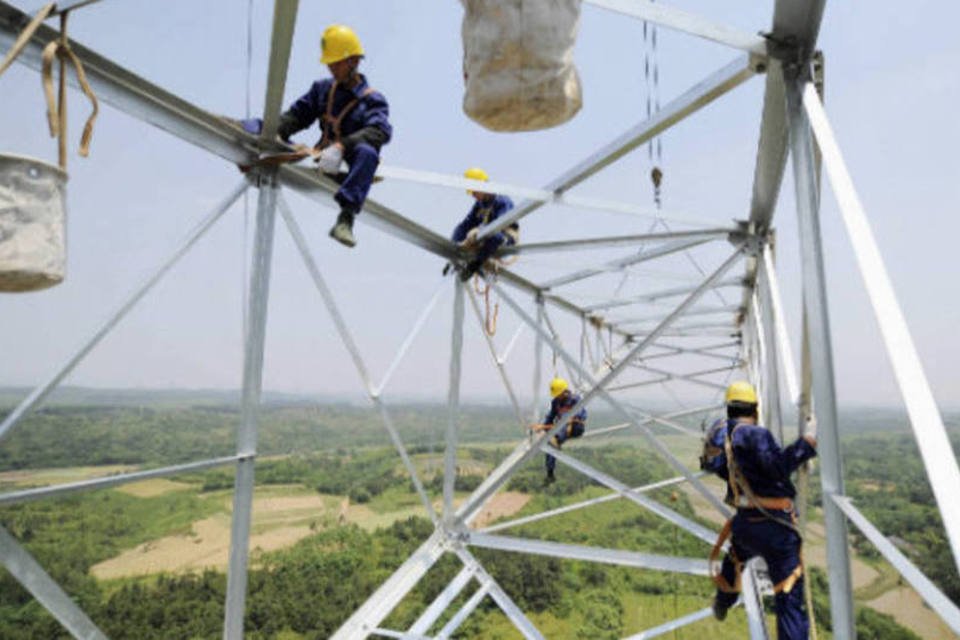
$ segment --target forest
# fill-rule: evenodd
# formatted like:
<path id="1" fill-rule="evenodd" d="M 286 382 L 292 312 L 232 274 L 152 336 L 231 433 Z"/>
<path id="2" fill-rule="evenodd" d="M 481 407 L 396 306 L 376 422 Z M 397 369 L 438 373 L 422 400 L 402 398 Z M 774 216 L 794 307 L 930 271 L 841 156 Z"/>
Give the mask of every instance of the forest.
<path id="1" fill-rule="evenodd" d="M 412 486 L 373 413 L 348 404 L 319 407 L 280 402 L 265 409 L 261 441 L 264 457 L 257 463 L 257 492 L 275 490 L 298 495 L 341 496 L 379 518 L 372 524 L 338 521 L 329 514 L 310 520 L 309 534 L 282 548 L 252 554 L 246 625 L 249 638 L 324 639 L 433 531 L 428 519 L 393 510 L 418 504 Z M 97 564 L 166 536 L 189 536 L 198 521 L 223 514 L 234 478 L 230 468 L 174 477 L 177 489 L 144 496 L 112 489 L 0 508 L 0 523 L 24 545 L 111 638 L 218 638 L 222 624 L 226 574 L 217 568 L 100 579 L 91 572 Z M 0 491 L 29 486 L 32 475 L 21 470 L 121 465 L 152 466 L 228 454 L 238 414 L 224 405 L 54 405 L 30 417 L 0 447 Z M 713 588 L 707 579 L 477 549 L 473 553 L 549 638 L 619 638 L 708 605 Z M 912 436 L 900 429 L 854 430 L 843 442 L 848 491 L 858 506 L 955 601 L 960 603 L 960 585 Z M 505 531 L 512 535 L 689 557 L 705 557 L 707 545 L 637 506 L 617 500 Z M 480 484 L 484 472 L 504 456 L 518 436 L 516 420 L 507 412 L 470 406 L 464 410 L 464 445 L 458 450 L 458 496 Z M 394 416 L 433 497 L 442 493 L 436 460 L 441 456 L 445 407 L 406 405 L 394 409 Z M 598 445 L 574 444 L 576 457 L 634 486 L 672 476 L 667 464 L 634 441 L 619 440 Z M 595 483 L 569 469 L 561 469 L 557 484 L 543 488 L 542 461 L 537 459 L 515 476 L 507 490 L 530 497 L 516 517 L 605 494 Z M 61 638 L 67 634 L 6 572 L 0 571 L 0 626 L 4 638 Z M 384 623 L 385 628 L 406 629 L 460 567 L 450 555 L 435 566 Z M 457 638 L 512 638 L 511 626 L 488 598 L 458 631 Z M 908 640 L 920 637 L 869 606 L 857 608 L 858 637 Z M 724 624 L 709 620 L 679 631 L 675 638 L 739 638 L 745 635 L 744 614 L 735 612 Z M 824 637 L 829 637 L 829 604 L 824 573 L 813 570 L 815 614 Z M 701 519 L 684 491 L 664 488 L 650 495 L 691 518 Z M 853 531 L 856 556 L 872 566 L 883 563 L 869 543 Z M 473 586 L 464 591 L 435 629 L 472 594 Z M 811 503 L 819 504 L 818 479 L 811 481 Z"/>

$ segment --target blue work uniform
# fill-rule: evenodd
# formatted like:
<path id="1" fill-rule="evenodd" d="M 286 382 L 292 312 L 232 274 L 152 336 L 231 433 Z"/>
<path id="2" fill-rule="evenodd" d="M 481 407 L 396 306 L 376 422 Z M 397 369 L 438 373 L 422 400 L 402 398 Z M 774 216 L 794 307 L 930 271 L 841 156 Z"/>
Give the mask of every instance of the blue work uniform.
<path id="1" fill-rule="evenodd" d="M 278 132 L 285 140 L 291 135 L 312 125 L 314 121 L 319 121 L 322 135 L 316 146 L 320 149 L 339 141 L 344 147 L 344 158 L 350 169 L 341 182 L 335 198 L 343 209 L 358 212 L 366 199 L 379 163 L 380 148 L 389 142 L 392 134 L 388 103 L 383 95 L 369 86 L 365 76 L 358 74 L 359 82 L 350 89 L 329 78 L 314 82 L 309 91 L 298 99 L 281 116 Z"/>
<path id="2" fill-rule="evenodd" d="M 572 409 L 575 405 L 581 401 L 581 395 L 572 393 L 563 393 L 551 401 L 551 406 L 543 421 L 543 424 L 554 424 Z M 562 445 L 567 439 L 581 437 L 585 430 L 585 422 L 587 418 L 587 412 L 585 407 L 581 407 L 575 415 L 569 419 L 565 428 L 560 430 L 555 436 L 558 445 Z M 551 474 L 556 465 L 556 457 L 546 454 L 546 471 Z"/>
<path id="3" fill-rule="evenodd" d="M 791 500 L 789 508 L 752 508 L 740 485 L 736 489 L 740 503 L 731 524 L 732 542 L 730 551 L 724 556 L 719 576 L 715 578 L 718 587 L 716 598 L 718 604 L 725 609 L 736 603 L 740 590 L 740 574 L 743 564 L 758 554 L 765 559 L 774 587 L 778 640 L 807 640 L 809 633 L 808 618 L 804 608 L 804 583 L 800 558 L 801 538 L 795 527 L 795 514 L 791 503 L 797 492 L 789 477 L 802 463 L 816 456 L 816 449 L 803 437 L 787 447 L 781 448 L 769 430 L 761 426 L 741 423 L 734 419 L 717 420 L 709 433 L 706 445 L 708 451 L 701 463 L 702 468 L 728 481 L 726 502 L 735 505 L 735 492 L 731 482 L 725 446 L 728 433 L 739 477 L 756 498 Z"/>
<path id="4" fill-rule="evenodd" d="M 466 216 L 455 228 L 451 239 L 457 243 L 463 242 L 471 230 L 490 223 L 494 221 L 512 209 L 514 205 L 509 197 L 502 195 L 493 195 L 488 200 L 477 200 Z M 505 230 L 491 235 L 484 239 L 483 243 L 477 250 L 474 260 L 481 265 L 495 253 L 503 245 L 511 246 L 515 244 L 519 227 L 518 223 L 513 223 Z"/>

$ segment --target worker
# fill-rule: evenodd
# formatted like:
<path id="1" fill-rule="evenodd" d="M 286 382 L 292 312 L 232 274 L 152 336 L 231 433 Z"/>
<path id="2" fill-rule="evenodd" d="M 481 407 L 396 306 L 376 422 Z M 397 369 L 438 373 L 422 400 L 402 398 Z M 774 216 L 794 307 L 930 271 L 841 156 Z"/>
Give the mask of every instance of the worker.
<path id="1" fill-rule="evenodd" d="M 572 392 L 567 381 L 559 376 L 551 381 L 549 389 L 552 400 L 550 408 L 544 419 L 542 424 L 531 425 L 531 429 L 535 432 L 542 432 L 551 430 L 559 419 L 581 402 L 581 396 Z M 567 422 L 564 428 L 555 434 L 551 440 L 551 444 L 559 450 L 567 439 L 580 437 L 584 434 L 587 415 L 586 407 L 582 407 Z M 555 483 L 555 476 L 556 458 L 552 455 L 546 454 L 546 473 L 545 484 Z"/>
<path id="2" fill-rule="evenodd" d="M 811 432 L 782 449 L 770 431 L 758 424 L 758 403 L 755 388 L 747 382 L 735 382 L 727 388 L 725 397 L 727 418 L 716 421 L 705 437 L 701 469 L 714 473 L 727 481 L 726 502 L 736 508 L 736 514 L 725 525 L 711 555 L 711 570 L 717 589 L 712 608 L 715 617 L 722 621 L 739 596 L 742 568 L 754 556 L 761 556 L 766 562 L 774 589 L 778 640 L 807 640 L 809 632 L 809 621 L 804 606 L 804 585 L 800 533 L 797 525 L 793 499 L 797 493 L 789 475 L 805 462 L 816 456 L 815 424 L 810 422 Z M 731 545 L 722 562 L 719 573 L 714 574 L 716 560 L 723 545 L 732 532 Z"/>
<path id="3" fill-rule="evenodd" d="M 332 77 L 314 82 L 308 92 L 295 101 L 280 117 L 278 133 L 285 142 L 293 134 L 319 121 L 321 137 L 316 145 L 318 168 L 341 184 L 334 197 L 340 208 L 337 221 L 330 231 L 330 236 L 347 247 L 355 247 L 356 241 L 353 232 L 354 219 L 358 215 L 367 196 L 380 160 L 379 153 L 382 146 L 389 142 L 392 134 L 387 101 L 381 93 L 370 87 L 365 76 L 357 70 L 365 54 L 359 38 L 350 27 L 334 24 L 324 31 L 321 41 L 321 63 L 327 65 Z M 263 124 L 259 119 L 243 120 L 244 129 L 258 135 Z M 340 162 L 345 160 L 350 170 L 344 174 L 340 173 Z"/>
<path id="4" fill-rule="evenodd" d="M 482 240 L 477 239 L 479 228 L 496 220 L 513 208 L 513 201 L 507 196 L 477 191 L 469 190 L 466 192 L 476 200 L 469 212 L 453 231 L 452 240 L 470 253 L 471 259 L 460 271 L 460 279 L 465 282 L 476 273 L 481 271 L 484 265 L 502 245 L 512 246 L 517 243 L 519 236 L 519 224 L 511 223 L 506 229 L 490 235 Z M 474 180 L 489 181 L 489 175 L 481 168 L 469 168 L 464 173 L 464 177 Z"/>

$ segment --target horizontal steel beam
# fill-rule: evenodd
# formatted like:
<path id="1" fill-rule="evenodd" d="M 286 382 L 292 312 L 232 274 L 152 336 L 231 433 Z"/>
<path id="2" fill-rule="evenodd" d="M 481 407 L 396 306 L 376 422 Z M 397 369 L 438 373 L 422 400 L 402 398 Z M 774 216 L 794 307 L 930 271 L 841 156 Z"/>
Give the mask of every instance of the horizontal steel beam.
<path id="1" fill-rule="evenodd" d="M 585 250 L 623 246 L 633 246 L 647 242 L 676 239 L 689 239 L 696 238 L 706 240 L 727 238 L 740 232 L 737 228 L 716 228 L 616 236 L 565 240 L 522 244 L 506 247 L 498 253 L 505 255 L 540 253 L 575 250 Z"/>
<path id="2" fill-rule="evenodd" d="M 634 17 L 653 24 L 755 54 L 766 55 L 767 48 L 766 42 L 762 37 L 711 21 L 696 14 L 663 4 L 641 0 L 584 0 L 587 4 Z"/>
<path id="3" fill-rule="evenodd" d="M 478 533 L 469 533 L 466 542 L 472 546 L 497 550 L 545 556 L 571 560 L 580 560 L 605 564 L 688 574 L 702 576 L 707 575 L 707 560 L 691 558 L 683 558 L 636 552 L 601 548 L 505 536 L 501 536 Z"/>
<path id="4" fill-rule="evenodd" d="M 590 312 L 622 306 L 649 302 L 688 294 L 698 288 L 698 286 L 690 285 L 647 293 L 625 298 L 618 298 L 585 306 L 583 310 Z M 715 289 L 725 287 L 742 287 L 748 285 L 742 277 L 722 279 L 714 283 L 710 288 Z"/>
<path id="5" fill-rule="evenodd" d="M 756 73 L 755 64 L 746 54 L 737 58 L 709 76 L 680 96 L 667 104 L 651 118 L 639 123 L 546 185 L 544 189 L 558 194 L 565 192 L 584 181 L 670 127 L 749 79 Z M 525 202 L 508 214 L 481 228 L 478 238 L 486 237 L 505 228 L 541 207 L 543 203 Z"/>
<path id="6" fill-rule="evenodd" d="M 884 557 L 903 577 L 956 634 L 960 635 L 960 609 L 948 598 L 914 565 L 853 505 L 851 499 L 846 496 L 832 495 L 832 500 L 846 516 L 864 535 Z"/>
<path id="7" fill-rule="evenodd" d="M 0 505 L 28 502 L 48 497 L 78 492 L 102 489 L 154 478 L 164 477 L 192 473 L 231 464 L 254 456 L 233 455 L 224 457 L 142 471 L 114 475 L 71 483 L 8 492 L 0 494 Z"/>
<path id="8" fill-rule="evenodd" d="M 390 165 L 379 165 L 376 174 L 379 178 L 462 190 L 494 193 L 547 205 L 553 205 L 579 209 L 624 214 L 680 224 L 712 227 L 716 226 L 716 220 L 705 217 L 697 217 L 678 212 L 666 211 L 650 206 L 644 206 L 622 201 L 591 197 L 576 196 L 496 181 L 482 181 L 469 179 L 454 175 Z"/>
<path id="9" fill-rule="evenodd" d="M 731 313 L 741 313 L 744 309 L 738 305 L 731 304 L 729 305 L 722 305 L 692 309 L 685 313 L 683 317 L 710 315 L 722 313 L 726 314 Z M 660 322 L 667 315 L 664 313 L 659 313 L 640 316 L 629 316 L 621 318 L 611 317 L 606 318 L 609 322 L 621 325 L 632 324 L 644 322 Z"/>
<path id="10" fill-rule="evenodd" d="M 647 250 L 610 262 L 598 267 L 588 268 L 550 280 L 539 285 L 543 289 L 547 290 L 606 273 L 621 271 L 630 266 L 662 257 L 693 248 L 709 241 L 709 239 L 694 239 L 692 240 L 678 240 L 664 243 L 654 248 Z"/>

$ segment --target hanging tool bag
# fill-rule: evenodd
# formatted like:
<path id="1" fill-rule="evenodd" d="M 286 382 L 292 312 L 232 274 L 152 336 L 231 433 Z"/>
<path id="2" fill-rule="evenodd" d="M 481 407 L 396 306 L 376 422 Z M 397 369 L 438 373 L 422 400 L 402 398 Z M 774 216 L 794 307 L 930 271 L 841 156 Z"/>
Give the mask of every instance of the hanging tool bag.
<path id="1" fill-rule="evenodd" d="M 59 168 L 31 158 L 0 153 L 0 291 L 9 292 L 34 291 L 52 286 L 64 280 L 66 258 L 65 235 L 65 186 L 68 176 Z"/>
<path id="2" fill-rule="evenodd" d="M 483 126 L 494 131 L 528 131 L 549 128 L 566 122 L 580 110 L 582 103 L 580 80 L 573 62 L 573 51 L 579 24 L 581 0 L 462 0 L 465 10 L 462 27 L 465 91 L 463 109 L 469 117 Z"/>

